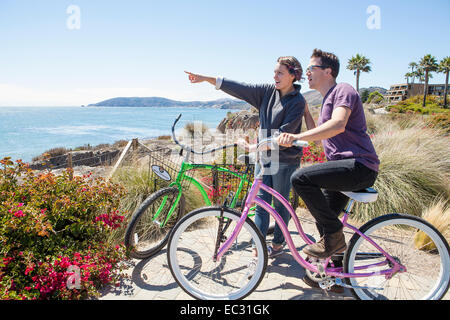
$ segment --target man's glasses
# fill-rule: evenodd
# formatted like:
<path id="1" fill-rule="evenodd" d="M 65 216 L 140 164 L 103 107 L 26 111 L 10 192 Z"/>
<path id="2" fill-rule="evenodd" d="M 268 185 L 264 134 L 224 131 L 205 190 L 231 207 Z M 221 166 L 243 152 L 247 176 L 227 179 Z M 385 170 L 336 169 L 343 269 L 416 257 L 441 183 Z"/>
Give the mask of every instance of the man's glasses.
<path id="1" fill-rule="evenodd" d="M 312 72 L 313 68 L 318 67 L 324 69 L 329 68 L 329 66 L 323 65 L 310 65 L 312 66 L 308 66 L 306 69 L 306 72 Z"/>

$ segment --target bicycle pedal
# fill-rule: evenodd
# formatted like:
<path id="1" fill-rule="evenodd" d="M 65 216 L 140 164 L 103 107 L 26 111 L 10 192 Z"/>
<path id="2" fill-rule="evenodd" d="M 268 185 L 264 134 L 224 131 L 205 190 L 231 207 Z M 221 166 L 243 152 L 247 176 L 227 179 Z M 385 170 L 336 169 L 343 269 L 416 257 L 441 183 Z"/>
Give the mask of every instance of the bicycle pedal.
<path id="1" fill-rule="evenodd" d="M 333 279 L 328 278 L 328 279 L 321 281 L 318 283 L 320 288 L 327 291 L 330 291 L 332 286 L 336 284 L 335 280 Z"/>
<path id="2" fill-rule="evenodd" d="M 319 258 L 307 255 L 306 260 L 308 262 L 312 264 L 314 264 L 320 262 L 320 259 Z"/>

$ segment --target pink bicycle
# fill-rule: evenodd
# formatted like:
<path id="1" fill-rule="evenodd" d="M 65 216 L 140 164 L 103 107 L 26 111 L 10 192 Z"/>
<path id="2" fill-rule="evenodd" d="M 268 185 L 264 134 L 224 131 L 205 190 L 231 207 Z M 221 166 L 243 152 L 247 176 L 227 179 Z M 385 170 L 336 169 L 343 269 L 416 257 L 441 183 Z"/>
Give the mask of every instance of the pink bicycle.
<path id="1" fill-rule="evenodd" d="M 353 233 L 343 257 L 343 267 L 334 266 L 332 257 L 322 260 L 312 259 L 299 253 L 287 227 L 273 207 L 256 196 L 261 188 L 273 195 L 289 210 L 291 217 L 300 236 L 307 245 L 314 242 L 304 231 L 299 219 L 287 200 L 274 190 L 262 183 L 261 172 L 251 187 L 242 212 L 224 207 L 207 207 L 194 210 L 185 216 L 176 224 L 170 237 L 167 254 L 172 275 L 183 290 L 196 299 L 241 299 L 252 293 L 259 285 L 265 274 L 268 260 L 267 247 L 263 238 L 253 221 L 247 217 L 250 208 L 256 204 L 268 211 L 282 231 L 290 252 L 294 258 L 319 285 L 323 290 L 329 290 L 334 284 L 349 288 L 356 298 L 373 300 L 386 299 L 416 300 L 421 299 L 441 299 L 448 291 L 450 280 L 450 262 L 449 245 L 443 236 L 430 224 L 421 218 L 404 214 L 389 214 L 378 217 L 366 223 L 359 229 L 349 224 L 348 219 L 355 201 L 366 203 L 376 201 L 378 194 L 373 188 L 356 192 L 344 192 L 350 199 L 342 218 L 343 225 Z M 270 138 L 259 143 L 258 151 L 264 146 L 274 144 Z M 305 146 L 306 142 L 296 141 L 296 145 Z"/>

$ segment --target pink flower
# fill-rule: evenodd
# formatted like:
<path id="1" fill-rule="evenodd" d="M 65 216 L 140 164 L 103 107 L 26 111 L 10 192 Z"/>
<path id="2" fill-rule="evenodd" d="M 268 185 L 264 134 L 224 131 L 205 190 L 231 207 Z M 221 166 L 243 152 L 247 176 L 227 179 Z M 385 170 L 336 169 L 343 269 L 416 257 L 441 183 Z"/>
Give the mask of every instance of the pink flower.
<path id="1" fill-rule="evenodd" d="M 14 215 L 16 217 L 24 217 L 25 215 L 22 210 L 19 210 L 15 212 Z"/>
<path id="2" fill-rule="evenodd" d="M 27 267 L 25 271 L 25 275 L 27 275 L 32 271 L 34 270 L 34 266 L 31 266 Z"/>
<path id="3" fill-rule="evenodd" d="M 3 262 L 6 267 L 14 258 L 12 257 L 5 257 L 4 259 L 3 257 Z"/>

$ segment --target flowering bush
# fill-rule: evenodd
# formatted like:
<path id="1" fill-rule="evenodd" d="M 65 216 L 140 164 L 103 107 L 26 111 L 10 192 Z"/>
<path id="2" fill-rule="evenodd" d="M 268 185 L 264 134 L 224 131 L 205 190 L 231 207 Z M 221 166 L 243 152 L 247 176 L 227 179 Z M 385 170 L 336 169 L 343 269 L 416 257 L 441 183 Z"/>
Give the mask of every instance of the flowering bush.
<path id="1" fill-rule="evenodd" d="M 301 160 L 301 165 L 306 165 L 310 164 L 326 162 L 325 152 L 324 154 L 323 149 L 323 148 L 321 144 L 317 145 L 313 142 L 311 142 L 309 146 L 303 148 L 303 154 Z"/>
<path id="2" fill-rule="evenodd" d="M 109 232 L 120 227 L 123 220 L 117 209 L 124 190 L 118 185 L 107 182 L 100 178 L 94 180 L 88 175 L 70 179 L 68 170 L 59 176 L 47 173 L 37 175 L 18 159 L 14 164 L 9 158 L 4 158 L 0 163 L 0 254 L 0 299 L 81 299 L 98 294 L 98 290 L 102 285 L 116 281 L 120 273 L 119 263 L 125 256 L 125 248 L 121 245 L 113 245 L 105 241 Z"/>

